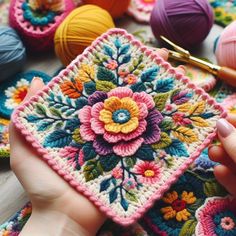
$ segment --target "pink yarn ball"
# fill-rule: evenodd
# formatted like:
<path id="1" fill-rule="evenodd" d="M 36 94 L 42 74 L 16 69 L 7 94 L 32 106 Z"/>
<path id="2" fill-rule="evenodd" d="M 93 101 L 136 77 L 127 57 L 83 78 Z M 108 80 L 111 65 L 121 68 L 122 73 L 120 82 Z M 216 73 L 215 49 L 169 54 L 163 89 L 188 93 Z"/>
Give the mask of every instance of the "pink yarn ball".
<path id="1" fill-rule="evenodd" d="M 217 61 L 220 66 L 224 66 L 236 69 L 236 21 L 234 21 L 224 29 L 224 30 L 221 34 L 220 38 L 218 40 L 216 48 L 216 53 L 215 51 Z"/>
<path id="2" fill-rule="evenodd" d="M 213 12 L 208 0 L 157 0 L 154 7 L 151 16 L 150 23 L 153 33 L 158 40 L 162 34 L 164 36 L 183 47 L 190 48 L 199 44 L 205 39 L 213 25 Z"/>
<path id="3" fill-rule="evenodd" d="M 24 0 L 12 0 L 10 5 L 9 16 L 9 22 L 10 26 L 16 30 L 19 34 L 23 40 L 24 44 L 29 51 L 40 52 L 46 51 L 50 50 L 54 48 L 54 35 L 56 30 L 61 23 L 66 17 L 75 7 L 74 0 L 64 0 L 64 10 L 58 14 L 55 14 L 53 20 L 47 24 L 37 25 L 33 24 L 28 18 L 27 20 L 25 7 L 28 1 Z"/>

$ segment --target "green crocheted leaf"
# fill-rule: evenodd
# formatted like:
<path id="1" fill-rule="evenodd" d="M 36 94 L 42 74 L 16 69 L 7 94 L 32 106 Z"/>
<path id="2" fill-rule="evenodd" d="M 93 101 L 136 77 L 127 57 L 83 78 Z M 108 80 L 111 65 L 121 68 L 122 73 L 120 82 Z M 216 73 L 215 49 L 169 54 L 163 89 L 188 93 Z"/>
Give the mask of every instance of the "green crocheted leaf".
<path id="1" fill-rule="evenodd" d="M 97 81 L 96 84 L 96 89 L 99 91 L 109 92 L 111 90 L 117 87 L 116 86 L 116 85 L 111 82 L 107 81 Z"/>
<path id="2" fill-rule="evenodd" d="M 215 181 L 210 181 L 212 182 L 208 182 L 204 183 L 203 189 L 205 194 L 209 197 L 218 196 L 226 196 L 227 194 L 226 190 L 219 184 Z"/>
<path id="3" fill-rule="evenodd" d="M 167 100 L 169 96 L 169 93 L 160 93 L 156 95 L 155 94 L 154 100 L 156 108 L 160 111 L 162 111 L 164 108 L 166 104 Z"/>
<path id="4" fill-rule="evenodd" d="M 80 129 L 78 128 L 76 129 L 75 130 L 73 133 L 72 137 L 74 141 L 80 144 L 86 143 L 85 142 L 82 138 L 80 133 Z"/>
<path id="5" fill-rule="evenodd" d="M 194 235 L 195 231 L 195 230 L 197 223 L 196 219 L 192 219 L 187 221 L 186 222 L 183 226 L 180 232 L 179 236 L 190 236 Z"/>
<path id="6" fill-rule="evenodd" d="M 172 142 L 172 141 L 168 134 L 164 132 L 162 132 L 161 135 L 160 141 L 158 143 L 152 144 L 152 146 L 155 150 L 158 149 L 162 149 L 168 147 Z"/>
<path id="7" fill-rule="evenodd" d="M 103 173 L 103 170 L 99 161 L 97 160 L 91 160 L 87 161 L 83 169 L 83 171 L 85 179 L 87 182 L 91 180 L 95 179 Z"/>
<path id="8" fill-rule="evenodd" d="M 126 195 L 126 199 L 128 199 L 130 201 L 134 202 L 138 202 L 138 200 L 135 194 L 136 193 L 134 193 L 130 191 L 128 193 L 127 191 L 125 197 Z"/>
<path id="9" fill-rule="evenodd" d="M 36 105 L 36 113 L 40 115 L 46 115 L 46 109 L 42 104 L 38 103 Z"/>
<path id="10" fill-rule="evenodd" d="M 126 159 L 125 157 L 125 162 L 128 167 L 131 168 L 136 164 L 137 159 L 134 157 L 127 157 Z"/>
<path id="11" fill-rule="evenodd" d="M 61 117 L 61 112 L 57 109 L 53 107 L 52 106 L 49 110 L 52 115 L 59 118 Z"/>
<path id="12" fill-rule="evenodd" d="M 173 121 L 169 119 L 165 119 L 160 123 L 160 127 L 162 131 L 168 131 L 172 129 L 174 124 L 173 125 Z"/>

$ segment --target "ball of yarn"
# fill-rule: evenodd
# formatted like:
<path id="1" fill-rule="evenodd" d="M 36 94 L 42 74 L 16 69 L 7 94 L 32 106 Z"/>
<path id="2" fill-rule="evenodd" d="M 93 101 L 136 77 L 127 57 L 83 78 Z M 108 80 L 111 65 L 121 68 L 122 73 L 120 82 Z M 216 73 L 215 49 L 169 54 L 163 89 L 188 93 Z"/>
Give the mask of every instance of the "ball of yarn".
<path id="1" fill-rule="evenodd" d="M 93 4 L 98 6 L 106 10 L 110 13 L 113 18 L 117 18 L 122 16 L 126 11 L 127 10 L 130 3 L 130 0 L 95 0 L 84 0 L 82 1 L 86 4 Z"/>
<path id="2" fill-rule="evenodd" d="M 219 38 L 216 47 L 216 52 L 215 50 L 217 62 L 220 66 L 224 66 L 236 69 L 236 21 L 234 21 L 224 29 Z"/>
<path id="3" fill-rule="evenodd" d="M 60 59 L 64 65 L 67 65 L 80 54 L 82 53 L 84 49 L 88 46 L 98 37 L 109 29 L 114 27 L 114 23 L 109 13 L 105 10 L 97 6 L 93 5 L 84 5 L 72 11 L 58 28 L 55 34 L 54 40 L 55 46 L 55 51 L 57 55 Z"/>
<path id="4" fill-rule="evenodd" d="M 4 26 L 0 26 L 0 77 L 0 81 L 4 80 L 10 77 L 20 71 L 24 65 L 26 56 L 25 48 L 16 32 L 12 28 Z"/>
<path id="5" fill-rule="evenodd" d="M 53 48 L 53 41 L 55 32 L 58 27 L 61 23 L 66 17 L 75 7 L 74 1 L 72 0 L 12 0 L 10 6 L 9 22 L 10 26 L 14 28 L 18 32 L 22 39 L 26 47 L 29 51 L 38 52 L 42 52 L 47 51 Z"/>
<path id="6" fill-rule="evenodd" d="M 150 22 L 153 32 L 156 38 L 159 39 L 161 35 L 162 35 L 183 47 L 190 48 L 199 44 L 205 39 L 209 32 L 213 24 L 213 12 L 208 0 L 158 0 L 155 5 L 152 12 Z"/>

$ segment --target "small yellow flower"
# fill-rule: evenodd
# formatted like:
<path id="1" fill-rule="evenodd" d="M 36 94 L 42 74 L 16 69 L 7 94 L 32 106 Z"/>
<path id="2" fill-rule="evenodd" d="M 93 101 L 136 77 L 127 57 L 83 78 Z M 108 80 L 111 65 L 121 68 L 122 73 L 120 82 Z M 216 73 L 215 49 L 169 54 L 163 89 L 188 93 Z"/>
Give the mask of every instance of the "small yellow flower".
<path id="1" fill-rule="evenodd" d="M 186 209 L 187 205 L 191 205 L 192 204 L 196 201 L 196 197 L 194 196 L 193 192 L 189 192 L 189 193 L 185 191 L 182 192 L 181 197 L 179 197 L 177 192 L 175 191 L 174 191 L 166 194 L 162 199 L 165 203 L 170 204 L 170 206 L 167 206 L 160 209 L 161 213 L 163 213 L 163 218 L 166 220 L 168 220 L 176 218 L 176 220 L 180 222 L 183 221 L 187 221 L 188 219 L 191 215 L 191 213 Z"/>
<path id="2" fill-rule="evenodd" d="M 94 66 L 91 66 L 86 64 L 82 64 L 81 67 L 81 68 L 78 72 L 78 74 L 76 78 L 78 78 L 80 81 L 85 83 L 90 81 L 93 80 L 94 80 L 95 76 L 95 71 Z"/>

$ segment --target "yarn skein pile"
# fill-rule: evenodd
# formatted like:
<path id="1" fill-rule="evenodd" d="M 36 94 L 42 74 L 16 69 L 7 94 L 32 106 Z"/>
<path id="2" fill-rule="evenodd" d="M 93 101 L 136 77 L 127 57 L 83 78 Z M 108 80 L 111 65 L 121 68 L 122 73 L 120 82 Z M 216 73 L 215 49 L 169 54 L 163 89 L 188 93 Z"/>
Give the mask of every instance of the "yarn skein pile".
<path id="1" fill-rule="evenodd" d="M 20 39 L 18 35 L 14 30 L 9 27 L 4 26 L 0 26 L 0 46 L 1 44 L 0 51 L 0 81 L 4 80 L 10 77 L 21 70 L 25 63 L 26 54 L 25 52 L 25 48 Z"/>
<path id="2" fill-rule="evenodd" d="M 152 12 L 150 22 L 151 27 L 154 34 L 157 39 L 162 35 L 173 41 L 181 46 L 186 48 L 190 48 L 199 44 L 205 39 L 213 25 L 213 12 L 208 0 L 158 0 L 155 5 Z"/>
<path id="3" fill-rule="evenodd" d="M 9 24 L 20 34 L 27 49 L 31 51 L 38 52 L 47 51 L 53 48 L 53 40 L 55 32 L 57 28 L 69 13 L 73 10 L 75 6 L 73 0 L 53 0 L 49 3 L 45 0 L 33 0 L 29 1 L 23 0 L 12 0 L 10 6 Z"/>
<path id="4" fill-rule="evenodd" d="M 55 44 L 55 51 L 57 55 L 60 59 L 63 64 L 67 65 L 80 54 L 82 53 L 84 49 L 88 46 L 98 37 L 109 29 L 115 27 L 113 20 L 109 13 L 105 10 L 97 6 L 93 5 L 84 5 L 72 11 L 58 28 L 55 34 L 54 40 Z"/>

